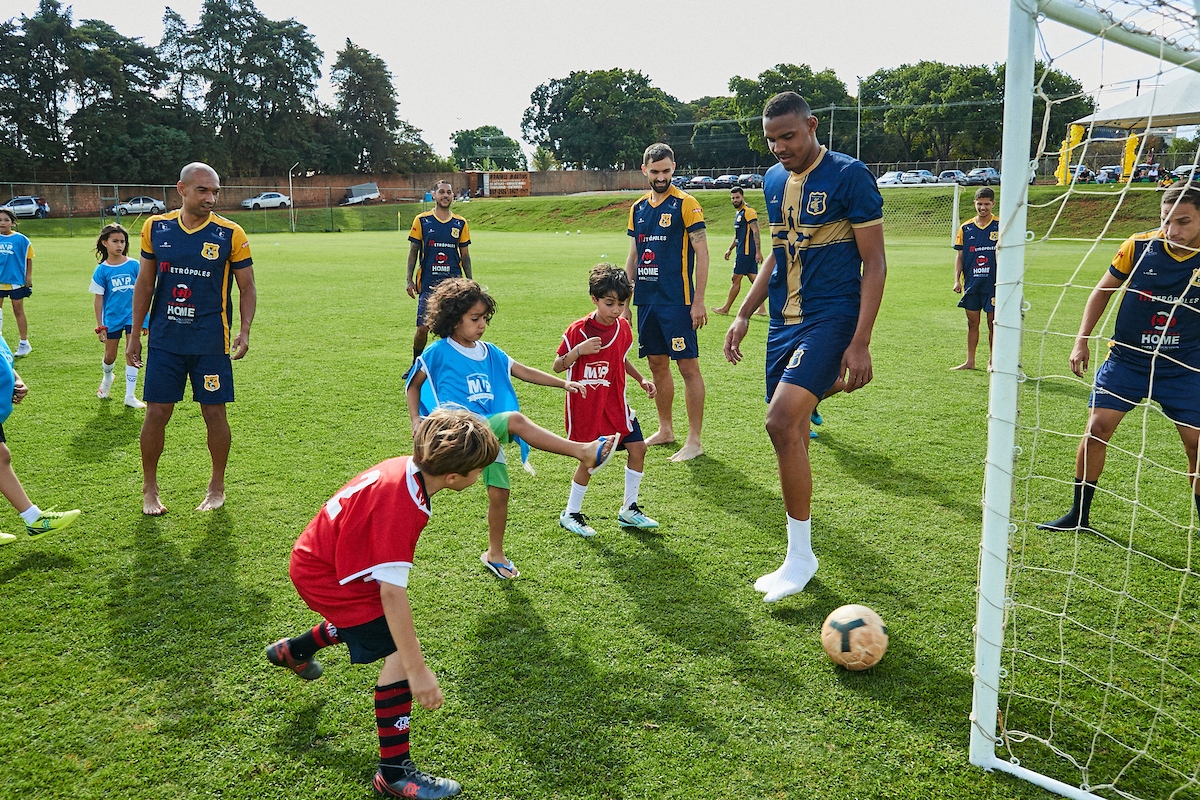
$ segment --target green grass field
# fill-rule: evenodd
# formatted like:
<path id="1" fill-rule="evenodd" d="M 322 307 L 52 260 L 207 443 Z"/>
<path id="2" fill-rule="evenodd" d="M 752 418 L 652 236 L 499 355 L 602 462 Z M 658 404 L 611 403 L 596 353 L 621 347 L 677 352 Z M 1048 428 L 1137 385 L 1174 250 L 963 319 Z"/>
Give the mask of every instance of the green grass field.
<path id="1" fill-rule="evenodd" d="M 558 528 L 574 462 L 536 453 L 537 477 L 515 472 L 506 550 L 523 572 L 520 580 L 501 584 L 478 564 L 486 539 L 484 490 L 438 494 L 410 585 L 418 633 L 448 700 L 442 710 L 414 712 L 413 754 L 423 768 L 458 779 L 475 798 L 1044 798 L 1045 791 L 1004 776 L 984 774 L 966 762 L 988 374 L 948 372 L 963 357 L 965 326 L 952 291 L 952 252 L 943 241 L 896 240 L 889 245 L 889 284 L 873 343 L 876 381 L 865 390 L 824 403 L 825 424 L 811 450 L 815 474 L 814 541 L 821 568 L 806 593 L 767 607 L 750 584 L 780 561 L 786 539 L 774 455 L 765 433 L 762 364 L 766 325 L 754 320 L 738 368 L 719 355 L 727 321 L 716 317 L 701 332 L 701 361 L 708 388 L 704 456 L 685 465 L 667 462 L 673 448 L 650 449 L 642 505 L 663 524 L 659 534 L 623 533 L 614 523 L 621 492 L 620 462 L 595 477 L 585 507 L 600 535 L 585 541 Z M 101 372 L 88 281 L 94 262 L 89 238 L 38 238 L 32 224 L 21 223 L 37 246 L 36 293 L 27 303 L 34 353 L 17 364 L 32 392 L 4 426 L 16 469 L 35 503 L 85 511 L 77 524 L 56 537 L 0 549 L 0 589 L 7 618 L 0 648 L 0 750 L 6 754 L 2 798 L 363 797 L 377 758 L 371 694 L 377 668 L 350 665 L 343 648 L 324 650 L 325 677 L 309 685 L 264 661 L 263 646 L 316 623 L 287 580 L 289 549 L 314 512 L 355 473 L 411 445 L 400 376 L 408 365 L 415 304 L 402 290 L 406 240 L 394 233 L 251 236 L 260 301 L 248 357 L 237 365 L 228 505 L 217 513 L 197 514 L 209 467 L 198 409 L 184 402 L 173 419 L 159 476 L 169 515 L 153 520 L 140 515 L 139 413 L 93 396 Z M 585 271 L 600 259 L 622 263 L 628 246 L 621 208 L 598 211 L 607 233 L 581 223 L 587 209 L 569 211 L 576 234 L 494 232 L 521 222 L 488 225 L 489 203 L 461 207 L 472 223 L 474 272 L 499 300 L 488 338 L 523 363 L 548 370 L 562 329 L 589 310 Z M 820 648 L 819 627 L 830 610 L 845 603 L 867 603 L 891 627 L 890 651 L 866 674 L 833 668 Z M 1087 390 L 1066 383 L 1042 402 L 1062 430 L 1079 433 Z M 520 383 L 523 411 L 549 429 L 562 428 L 562 393 Z M 1041 468 L 1069 479 L 1074 439 L 1043 446 Z M 1034 517 L 1059 514 L 1069 489 L 1049 484 L 1032 502 Z M 1034 267 L 1048 285 L 1061 280 L 1083 248 Z M 721 303 L 728 285 L 728 264 L 716 260 L 707 300 Z M 1172 431 L 1151 428 L 1166 463 L 1182 457 Z M 1176 485 L 1160 489 L 1167 512 L 1188 511 Z M 1036 316 L 1059 296 L 1049 287 L 1031 292 Z M 652 431 L 653 403 L 631 391 L 631 402 Z M 1042 540 L 1029 546 L 1049 559 L 1063 542 Z M 729 214 L 713 223 L 713 242 L 724 242 Z M 1114 458 L 1111 484 L 1135 467 Z M 11 509 L 0 516 L 5 530 L 20 529 Z M 1151 794 L 1160 785 L 1148 777 L 1134 788 Z M 1194 718 L 1196 695 L 1177 699 Z M 1193 741 L 1180 757 L 1197 759 Z"/>

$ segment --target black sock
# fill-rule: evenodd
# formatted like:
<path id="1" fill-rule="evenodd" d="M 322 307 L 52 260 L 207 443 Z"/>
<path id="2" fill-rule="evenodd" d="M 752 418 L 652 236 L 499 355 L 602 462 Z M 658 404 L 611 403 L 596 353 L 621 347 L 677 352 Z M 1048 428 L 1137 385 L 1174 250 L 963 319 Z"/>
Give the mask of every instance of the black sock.
<path id="1" fill-rule="evenodd" d="M 1090 527 L 1089 522 L 1090 509 L 1098 482 L 1077 479 L 1075 485 L 1075 496 L 1072 510 L 1078 512 L 1079 525 L 1085 528 Z"/>
<path id="2" fill-rule="evenodd" d="M 405 777 L 406 773 L 416 767 L 410 756 L 409 743 L 409 730 L 412 707 L 412 695 L 407 680 L 384 686 L 375 686 L 375 709 L 380 751 L 380 770 L 385 780 L 390 783 Z"/>
<path id="3" fill-rule="evenodd" d="M 341 642 L 336 627 L 324 620 L 309 631 L 289 640 L 289 649 L 294 659 L 299 662 L 309 660 L 319 649 L 336 644 Z"/>

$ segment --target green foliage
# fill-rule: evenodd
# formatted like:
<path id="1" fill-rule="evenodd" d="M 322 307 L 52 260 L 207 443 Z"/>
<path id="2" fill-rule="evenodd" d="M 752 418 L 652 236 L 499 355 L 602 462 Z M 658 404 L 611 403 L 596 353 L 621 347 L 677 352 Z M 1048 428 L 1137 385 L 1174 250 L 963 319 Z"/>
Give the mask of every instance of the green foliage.
<path id="1" fill-rule="evenodd" d="M 501 170 L 526 170 L 526 157 L 517 141 L 505 135 L 499 127 L 489 125 L 470 130 L 460 130 L 453 133 L 450 138 L 454 145 L 450 156 L 461 170 L 474 169 Z"/>
<path id="2" fill-rule="evenodd" d="M 652 86 L 649 78 L 639 71 L 612 69 L 604 71 L 573 71 L 568 77 L 553 79 L 537 87 L 531 95 L 531 105 L 523 115 L 522 130 L 526 140 L 533 144 L 548 146 L 562 164 L 578 168 L 596 169 L 640 167 L 643 151 L 647 146 L 663 137 L 663 127 L 674 120 L 674 116 L 667 94 Z"/>
<path id="3" fill-rule="evenodd" d="M 531 165 L 534 170 L 541 171 L 560 169 L 561 165 L 555 157 L 553 151 L 548 148 L 544 145 L 538 145 L 534 152 Z"/>
<path id="4" fill-rule="evenodd" d="M 769 152 L 762 132 L 761 117 L 766 101 L 776 94 L 785 91 L 794 91 L 804 96 L 813 111 L 830 106 L 847 106 L 852 102 L 844 84 L 830 68 L 815 73 L 809 65 L 779 64 L 775 67 L 764 71 L 755 80 L 736 76 L 729 80 L 729 90 L 734 93 L 734 107 L 741 119 L 739 124 L 751 147 L 761 153 Z M 837 145 L 833 149 L 844 150 L 844 146 Z"/>

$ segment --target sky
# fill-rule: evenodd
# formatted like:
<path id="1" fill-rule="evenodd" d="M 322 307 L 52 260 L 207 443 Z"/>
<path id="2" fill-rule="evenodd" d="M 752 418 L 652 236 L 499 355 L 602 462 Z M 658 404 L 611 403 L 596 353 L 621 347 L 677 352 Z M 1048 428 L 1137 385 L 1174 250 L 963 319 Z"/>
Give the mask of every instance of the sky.
<path id="1" fill-rule="evenodd" d="M 683 101 L 727 93 L 731 76 L 753 77 L 779 63 L 806 63 L 815 70 L 832 69 L 855 95 L 859 76 L 927 59 L 958 64 L 992 64 L 1006 61 L 1008 4 L 999 0 L 853 0 L 833 3 L 700 0 L 677 4 L 675 16 L 665 18 L 644 0 L 610 0 L 566 3 L 541 0 L 461 0 L 417 3 L 410 0 L 358 0 L 343 6 L 323 0 L 256 0 L 257 9 L 271 19 L 293 18 L 307 26 L 325 56 L 319 93 L 322 100 L 333 101 L 327 71 L 347 39 L 383 58 L 393 73 L 402 117 L 423 131 L 424 138 L 442 155 L 450 154 L 452 132 L 493 124 L 520 140 L 520 121 L 534 87 L 575 70 L 632 68 L 647 74 L 656 86 Z M 1157 64 L 1147 57 L 1127 54 L 1115 46 L 1075 48 L 1087 38 L 1053 24 L 1044 28 L 1049 51 L 1064 58 L 1059 64 L 1088 88 L 1115 87 L 1099 95 L 1102 108 L 1133 96 L 1139 76 L 1152 83 Z M 122 33 L 154 46 L 161 39 L 163 10 L 168 5 L 193 25 L 198 19 L 202 0 L 62 0 L 76 19 L 102 18 Z M 38 0 L 8 0 L 0 18 L 34 14 Z"/>

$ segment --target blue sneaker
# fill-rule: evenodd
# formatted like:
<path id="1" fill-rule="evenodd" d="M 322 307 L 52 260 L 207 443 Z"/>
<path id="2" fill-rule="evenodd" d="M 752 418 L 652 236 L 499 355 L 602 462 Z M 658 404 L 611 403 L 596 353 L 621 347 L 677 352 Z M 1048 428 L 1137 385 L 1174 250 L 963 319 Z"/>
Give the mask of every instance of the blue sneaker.
<path id="1" fill-rule="evenodd" d="M 823 419 L 821 415 L 818 411 L 814 409 L 810 416 L 810 421 L 812 425 L 819 426 L 823 424 Z"/>
<path id="2" fill-rule="evenodd" d="M 635 502 L 627 509 L 621 511 L 618 515 L 618 521 L 621 526 L 643 530 L 651 530 L 659 528 L 658 522 L 646 516 Z"/>

